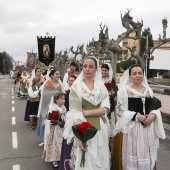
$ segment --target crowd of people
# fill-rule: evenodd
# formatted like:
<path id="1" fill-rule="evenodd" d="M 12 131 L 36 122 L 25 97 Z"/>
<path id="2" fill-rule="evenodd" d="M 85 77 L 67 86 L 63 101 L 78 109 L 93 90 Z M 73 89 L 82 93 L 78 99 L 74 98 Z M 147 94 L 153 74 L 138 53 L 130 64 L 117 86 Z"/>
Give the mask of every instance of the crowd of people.
<path id="1" fill-rule="evenodd" d="M 16 83 L 19 82 L 19 96 L 28 96 L 25 108 L 24 120 L 29 121 L 31 130 L 35 129 L 36 134 L 40 137 L 41 142 L 39 145 L 44 147 L 42 154 L 42 158 L 47 162 L 51 162 L 54 168 L 59 167 L 60 170 L 134 170 L 156 170 L 157 150 L 159 146 L 159 138 L 165 139 L 165 133 L 163 128 L 161 114 L 159 109 L 161 106 L 161 102 L 153 96 L 153 91 L 148 85 L 143 68 L 137 64 L 133 65 L 127 70 L 124 73 L 117 88 L 116 83 L 112 75 L 113 71 L 111 65 L 106 63 L 99 66 L 98 60 L 94 57 L 90 56 L 84 60 L 81 72 L 76 71 L 77 66 L 75 62 L 70 63 L 70 67 L 68 71 L 64 76 L 62 82 L 59 70 L 50 66 L 44 76 L 39 68 L 34 69 L 30 75 L 25 71 L 18 73 Z M 77 136 L 73 128 L 76 124 L 77 130 L 83 140 Z M 90 137 L 91 128 L 97 130 L 94 136 Z M 88 122 L 88 128 L 82 123 Z M 85 162 L 82 163 L 83 157 Z"/>

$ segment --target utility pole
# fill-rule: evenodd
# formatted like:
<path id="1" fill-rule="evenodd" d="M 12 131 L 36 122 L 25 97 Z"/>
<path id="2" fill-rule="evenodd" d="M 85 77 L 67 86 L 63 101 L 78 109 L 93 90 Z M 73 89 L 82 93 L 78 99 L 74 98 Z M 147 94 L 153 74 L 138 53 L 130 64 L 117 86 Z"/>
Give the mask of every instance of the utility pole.
<path id="1" fill-rule="evenodd" d="M 3 71 L 5 76 L 6 72 L 6 67 L 5 69 L 6 65 L 5 67 L 5 61 L 7 60 L 3 59 Z"/>
<path id="2" fill-rule="evenodd" d="M 146 79 L 147 77 L 147 67 L 148 63 L 147 65 L 149 57 L 149 53 L 148 48 L 149 50 L 148 45 L 148 34 L 147 36 L 143 36 L 144 39 L 146 39 L 146 52 L 145 50 L 146 58 L 146 64 L 144 70 L 145 68 L 146 75 Z"/>
<path id="3" fill-rule="evenodd" d="M 146 37 L 146 51 L 147 55 L 146 60 L 146 79 L 147 77 L 147 69 L 148 65 L 147 67 L 148 63 L 148 58 L 149 58 L 148 54 L 149 56 L 148 47 L 148 34 Z"/>

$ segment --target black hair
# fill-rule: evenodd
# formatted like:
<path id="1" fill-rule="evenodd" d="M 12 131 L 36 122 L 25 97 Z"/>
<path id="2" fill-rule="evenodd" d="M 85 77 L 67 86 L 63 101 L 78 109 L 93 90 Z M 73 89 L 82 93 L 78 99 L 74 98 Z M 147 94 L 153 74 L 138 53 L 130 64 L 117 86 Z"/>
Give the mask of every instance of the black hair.
<path id="1" fill-rule="evenodd" d="M 97 68 L 97 60 L 95 58 L 91 57 L 87 57 L 87 58 L 86 57 L 84 61 L 87 59 L 90 59 L 94 61 L 96 70 Z M 83 63 L 84 63 L 85 62 L 83 62 Z"/>
<path id="2" fill-rule="evenodd" d="M 139 67 L 143 70 L 142 71 L 144 75 L 144 70 L 142 66 L 138 64 L 134 64 L 135 65 L 131 65 L 129 68 L 129 75 L 131 75 L 132 69 L 132 68 L 137 67 Z"/>
<path id="3" fill-rule="evenodd" d="M 54 96 L 54 100 L 53 101 L 55 104 L 56 100 L 57 100 L 63 97 L 64 96 L 65 98 L 65 93 L 56 93 Z"/>
<path id="4" fill-rule="evenodd" d="M 101 68 L 105 68 L 105 69 L 109 70 L 109 68 L 108 64 L 102 64 Z"/>
<path id="5" fill-rule="evenodd" d="M 70 76 L 69 79 L 71 77 L 75 79 L 76 81 L 77 76 Z"/>
<path id="6" fill-rule="evenodd" d="M 70 65 L 71 66 L 77 67 L 77 64 L 75 62 L 71 62 Z"/>
<path id="7" fill-rule="evenodd" d="M 35 69 L 35 73 L 36 73 L 38 69 L 39 69 L 41 68 L 37 68 Z"/>
<path id="8" fill-rule="evenodd" d="M 52 68 L 49 74 L 49 75 L 52 79 L 52 74 L 53 76 L 55 72 L 59 70 L 53 69 Z"/>

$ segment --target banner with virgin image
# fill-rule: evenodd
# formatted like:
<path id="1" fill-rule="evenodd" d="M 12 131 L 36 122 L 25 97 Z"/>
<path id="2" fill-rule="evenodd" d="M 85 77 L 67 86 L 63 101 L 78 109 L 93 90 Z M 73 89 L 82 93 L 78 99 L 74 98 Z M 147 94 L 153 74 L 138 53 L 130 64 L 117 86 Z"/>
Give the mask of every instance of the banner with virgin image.
<path id="1" fill-rule="evenodd" d="M 37 37 L 38 45 L 38 53 L 39 61 L 43 63 L 47 66 L 49 66 L 50 63 L 54 60 L 55 52 L 55 36 L 54 38 L 50 37 Z"/>
<path id="2" fill-rule="evenodd" d="M 36 59 L 37 53 L 35 53 L 27 52 L 27 57 L 26 66 L 29 68 L 33 68 L 31 69 L 35 68 Z"/>

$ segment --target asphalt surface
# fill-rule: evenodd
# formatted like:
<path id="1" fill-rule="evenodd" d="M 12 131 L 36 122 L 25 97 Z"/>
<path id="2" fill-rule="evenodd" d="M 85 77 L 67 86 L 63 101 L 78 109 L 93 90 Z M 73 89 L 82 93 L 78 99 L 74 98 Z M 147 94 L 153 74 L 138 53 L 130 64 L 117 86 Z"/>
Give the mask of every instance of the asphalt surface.
<path id="1" fill-rule="evenodd" d="M 0 116 L 1 114 L 0 123 L 0 170 L 52 170 L 53 168 L 51 163 L 44 162 L 42 158 L 43 148 L 37 145 L 42 141 L 36 136 L 35 131 L 31 130 L 30 129 L 29 123 L 24 121 L 24 115 L 26 103 L 26 100 L 17 97 L 17 91 L 13 91 L 14 84 L 14 80 L 10 79 L 8 75 L 6 75 L 5 78 L 0 79 Z M 160 140 L 160 147 L 158 153 L 157 170 L 170 170 L 170 131 L 169 124 L 164 124 L 166 131 L 166 140 Z M 17 132 L 17 142 L 18 146 L 14 148 L 14 141 L 16 142 L 12 137 L 13 132 Z M 16 124 L 12 124 L 12 119 L 16 119 Z"/>
<path id="2" fill-rule="evenodd" d="M 21 99 L 17 97 L 17 91 L 12 92 L 14 85 L 14 80 L 7 77 L 6 75 L 4 79 L 0 79 L 0 116 L 1 114 L 0 123 L 0 170 L 53 170 L 52 163 L 47 163 L 42 159 L 43 147 L 37 146 L 41 142 L 39 138 L 36 134 L 35 131 L 30 129 L 29 123 L 24 121 L 24 115 L 26 103 L 26 100 Z M 12 138 L 12 132 L 17 132 L 17 138 L 18 148 L 14 147 L 17 141 Z M 16 119 L 16 124 L 12 125 L 12 117 Z M 12 103 L 13 100 L 13 105 Z"/>

